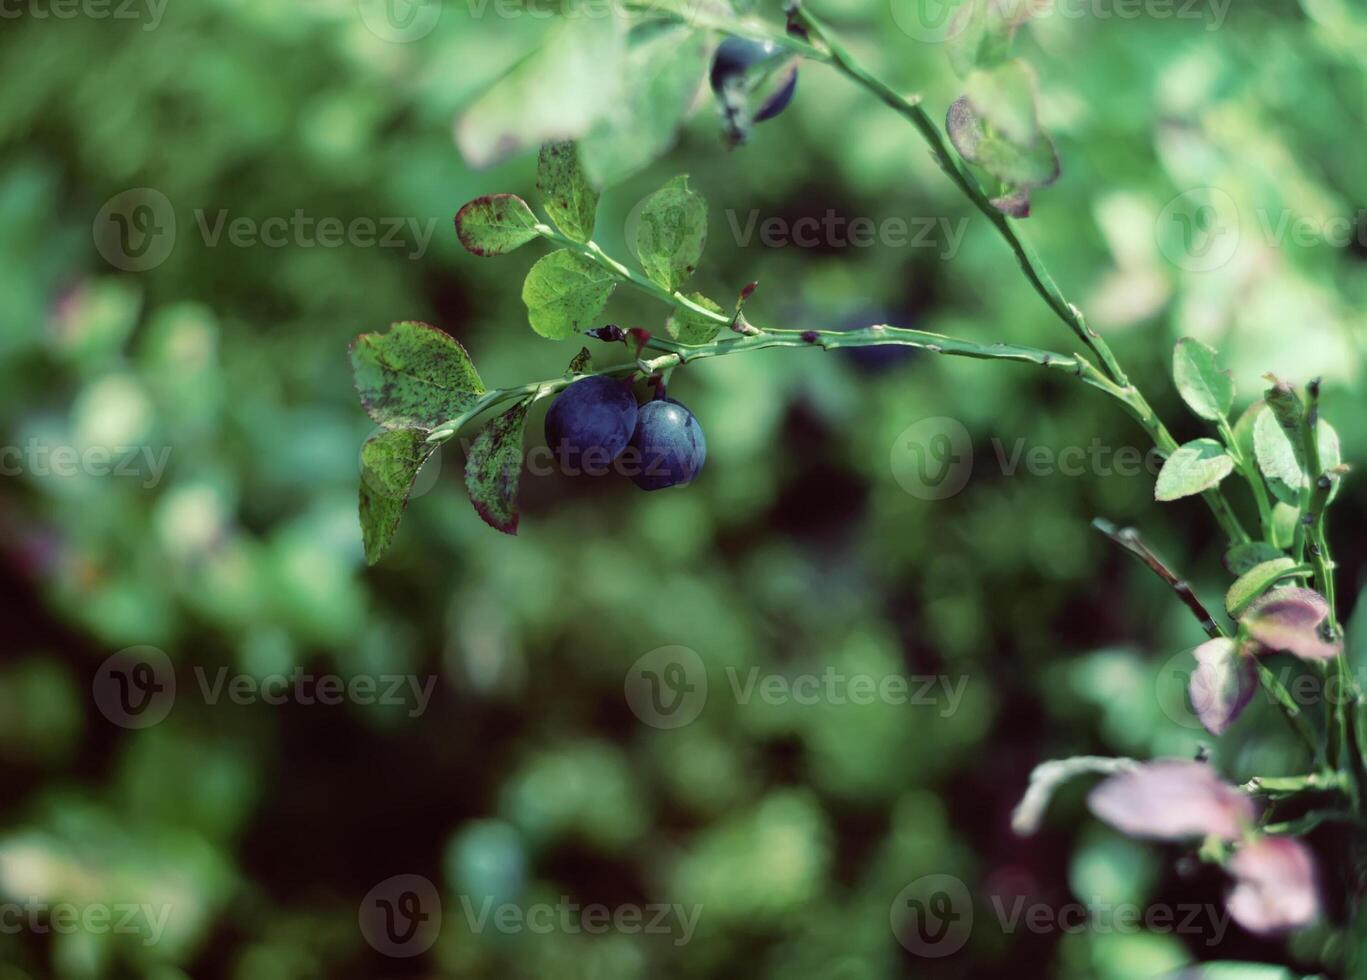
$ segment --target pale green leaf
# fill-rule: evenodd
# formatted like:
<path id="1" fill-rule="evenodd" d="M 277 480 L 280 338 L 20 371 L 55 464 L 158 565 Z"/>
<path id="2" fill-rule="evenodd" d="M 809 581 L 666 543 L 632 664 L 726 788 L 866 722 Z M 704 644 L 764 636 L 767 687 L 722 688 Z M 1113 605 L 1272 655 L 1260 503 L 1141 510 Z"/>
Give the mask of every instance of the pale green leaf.
<path id="1" fill-rule="evenodd" d="M 1182 338 L 1174 348 L 1173 375 L 1179 392 L 1186 403 L 1198 417 L 1213 422 L 1225 417 L 1232 406 L 1234 397 L 1234 385 L 1230 372 L 1217 367 L 1217 352 L 1212 348 L 1192 338 Z"/>
<path id="2" fill-rule="evenodd" d="M 624 49 L 621 19 L 613 16 L 580 16 L 557 19 L 541 45 L 490 87 L 460 114 L 455 127 L 456 145 L 468 165 L 476 169 L 492 166 L 518 153 L 551 140 L 578 138 L 620 103 L 624 89 L 622 70 Z"/>
<path id="3" fill-rule="evenodd" d="M 412 428 L 431 429 L 470 408 L 485 390 L 472 362 L 462 346 L 453 338 L 429 325 L 418 322 L 401 322 L 393 325 L 387 333 L 362 334 L 353 343 L 350 354 L 355 384 L 363 405 L 376 423 L 387 428 Z"/>
<path id="4" fill-rule="evenodd" d="M 591 180 L 600 187 L 616 184 L 642 169 L 671 149 L 680 127 L 694 105 L 707 70 L 710 45 L 706 34 L 681 25 L 664 25 L 651 30 L 639 28 L 632 33 L 626 57 L 626 76 L 632 81 L 623 97 L 579 141 L 582 162 Z"/>
<path id="5" fill-rule="evenodd" d="M 455 226 L 459 240 L 466 249 L 477 256 L 488 257 L 505 254 L 536 238 L 537 219 L 525 201 L 513 194 L 497 194 L 478 198 L 469 202 L 455 215 Z"/>
<path id="6" fill-rule="evenodd" d="M 555 340 L 563 340 L 592 327 L 604 308 L 616 285 L 616 280 L 610 273 L 587 258 L 565 248 L 544 256 L 532 267 L 523 285 L 522 298 L 527 307 L 530 325 L 539 335 Z"/>
<path id="7" fill-rule="evenodd" d="M 649 279 L 671 292 L 677 291 L 692 275 L 701 259 L 707 236 L 707 205 L 702 196 L 689 189 L 687 176 L 678 176 L 645 200 L 635 232 L 637 255 Z"/>
<path id="8" fill-rule="evenodd" d="M 1166 461 L 1158 476 L 1155 491 L 1155 498 L 1160 501 L 1170 501 L 1202 492 L 1219 484 L 1233 469 L 1233 459 L 1225 453 L 1224 447 L 1213 439 L 1203 438 L 1181 445 Z"/>
<path id="9" fill-rule="evenodd" d="M 565 141 L 544 144 L 539 154 L 537 187 L 547 212 L 558 227 L 569 237 L 581 242 L 589 241 L 593 234 L 599 197 L 598 192 L 590 185 L 581 165 L 576 143 Z"/>

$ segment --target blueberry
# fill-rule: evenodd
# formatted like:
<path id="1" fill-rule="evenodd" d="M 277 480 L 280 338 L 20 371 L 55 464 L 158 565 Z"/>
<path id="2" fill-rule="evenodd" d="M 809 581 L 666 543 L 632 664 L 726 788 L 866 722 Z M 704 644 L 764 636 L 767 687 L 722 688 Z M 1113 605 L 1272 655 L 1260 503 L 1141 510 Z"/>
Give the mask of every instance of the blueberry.
<path id="1" fill-rule="evenodd" d="M 620 382 L 604 376 L 592 376 L 570 384 L 555 400 L 545 418 L 545 435 L 547 443 L 564 472 L 572 474 L 586 472 L 592 475 L 602 475 L 626 446 L 637 424 L 637 405 L 629 389 Z"/>
<path id="2" fill-rule="evenodd" d="M 755 122 L 763 122 L 773 118 L 783 112 L 791 102 L 796 91 L 798 71 L 797 67 L 793 67 L 788 74 L 786 81 L 771 94 L 767 98 L 756 113 L 754 118 Z"/>
<path id="3" fill-rule="evenodd" d="M 693 414 L 683 405 L 672 399 L 652 401 L 640 408 L 636 426 L 628 452 L 632 455 L 635 473 L 632 479 L 641 489 L 654 490 L 690 483 L 702 468 L 706 455 L 706 444 L 701 427 Z"/>
<path id="4" fill-rule="evenodd" d="M 737 37 L 728 37 L 716 48 L 710 78 L 711 87 L 716 94 L 722 94 L 726 83 L 733 78 L 745 75 L 753 66 L 776 57 L 780 51 L 778 45 L 771 41 L 758 41 Z"/>

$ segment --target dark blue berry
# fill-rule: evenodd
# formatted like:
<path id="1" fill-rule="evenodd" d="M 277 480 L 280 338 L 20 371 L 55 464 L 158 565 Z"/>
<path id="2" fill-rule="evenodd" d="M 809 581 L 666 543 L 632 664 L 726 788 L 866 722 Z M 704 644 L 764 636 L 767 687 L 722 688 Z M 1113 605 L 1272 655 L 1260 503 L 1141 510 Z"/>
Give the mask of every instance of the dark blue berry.
<path id="1" fill-rule="evenodd" d="M 703 466 L 706 455 L 706 443 L 701 427 L 693 414 L 683 405 L 671 399 L 651 401 L 640 408 L 634 433 L 628 450 L 634 475 L 631 479 L 644 490 L 655 490 L 688 483 L 694 479 Z"/>
<path id="2" fill-rule="evenodd" d="M 787 80 L 763 102 L 760 108 L 754 116 L 755 122 L 763 122 L 773 118 L 786 109 L 793 99 L 797 84 L 798 69 L 794 66 L 787 75 Z"/>
<path id="3" fill-rule="evenodd" d="M 758 41 L 737 37 L 727 37 L 716 49 L 711 70 L 710 81 L 714 92 L 720 94 L 729 79 L 743 75 L 755 65 L 778 56 L 780 52 L 778 45 L 771 41 Z"/>
<path id="4" fill-rule="evenodd" d="M 555 400 L 545 418 L 545 435 L 548 446 L 564 472 L 574 475 L 581 472 L 597 475 L 604 474 L 626 446 L 636 428 L 638 414 L 636 402 L 629 388 L 618 381 L 604 376 L 592 376 L 570 384 Z"/>

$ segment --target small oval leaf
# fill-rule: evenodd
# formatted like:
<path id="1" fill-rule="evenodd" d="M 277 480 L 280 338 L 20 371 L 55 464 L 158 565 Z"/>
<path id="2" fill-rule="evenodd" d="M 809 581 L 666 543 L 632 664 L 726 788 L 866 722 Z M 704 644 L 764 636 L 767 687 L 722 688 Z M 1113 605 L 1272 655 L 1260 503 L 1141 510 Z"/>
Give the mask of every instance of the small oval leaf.
<path id="1" fill-rule="evenodd" d="M 1216 421 L 1226 416 L 1232 406 L 1235 391 L 1231 373 L 1217 367 L 1217 352 L 1212 348 L 1192 338 L 1183 338 L 1175 345 L 1173 361 L 1173 375 L 1179 392 L 1186 403 L 1197 416 L 1208 421 Z"/>
<path id="2" fill-rule="evenodd" d="M 1158 476 L 1155 490 L 1155 498 L 1160 501 L 1170 501 L 1202 492 L 1215 486 L 1231 472 L 1234 464 L 1232 458 L 1225 453 L 1224 447 L 1213 439 L 1201 438 L 1187 443 L 1181 446 L 1167 459 Z"/>
<path id="3" fill-rule="evenodd" d="M 601 314 L 616 285 L 616 280 L 610 273 L 587 258 L 565 248 L 544 256 L 532 267 L 523 285 L 522 298 L 528 309 L 530 326 L 540 335 L 555 340 L 562 340 L 588 329 Z"/>
<path id="4" fill-rule="evenodd" d="M 707 205 L 702 196 L 689 189 L 687 176 L 678 176 L 645 200 L 640 216 L 635 243 L 638 257 L 648 277 L 669 292 L 674 293 L 691 277 L 700 262 L 707 236 Z"/>
<path id="5" fill-rule="evenodd" d="M 577 145 L 571 141 L 549 142 L 542 146 L 539 157 L 537 186 L 545 209 L 560 230 L 577 241 L 588 242 L 592 237 L 595 224 L 599 195 L 589 182 L 581 166 Z"/>
<path id="6" fill-rule="evenodd" d="M 1226 609 L 1236 618 L 1257 598 L 1278 582 L 1290 577 L 1311 574 L 1309 566 L 1299 565 L 1293 558 L 1281 556 L 1259 564 L 1239 577 L 1228 590 L 1225 599 Z"/>
<path id="7" fill-rule="evenodd" d="M 536 217 L 524 200 L 512 194 L 496 194 L 478 198 L 466 204 L 455 216 L 456 231 L 461 244 L 475 256 L 492 257 L 507 253 L 538 237 Z"/>

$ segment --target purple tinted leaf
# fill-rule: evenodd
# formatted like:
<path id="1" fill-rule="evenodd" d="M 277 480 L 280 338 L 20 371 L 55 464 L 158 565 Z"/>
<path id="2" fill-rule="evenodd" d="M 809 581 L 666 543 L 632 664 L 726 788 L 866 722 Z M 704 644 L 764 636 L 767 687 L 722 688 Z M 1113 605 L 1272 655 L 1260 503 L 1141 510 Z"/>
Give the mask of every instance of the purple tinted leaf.
<path id="1" fill-rule="evenodd" d="M 1236 882 L 1227 899 L 1227 907 L 1235 921 L 1245 929 L 1260 934 L 1277 933 L 1306 926 L 1318 918 L 1320 907 L 1314 859 L 1308 848 L 1300 840 L 1284 837 L 1264 837 L 1239 849 L 1227 866 Z"/>
<path id="2" fill-rule="evenodd" d="M 1189 695 L 1193 709 L 1203 726 L 1214 735 L 1220 735 L 1233 723 L 1252 699 L 1257 687 L 1256 669 L 1252 659 L 1241 655 L 1234 640 L 1218 637 L 1200 645 L 1194 652 L 1196 667 L 1190 678 Z"/>
<path id="3" fill-rule="evenodd" d="M 951 143 L 963 158 L 971 162 L 975 160 L 978 144 L 983 135 L 982 124 L 966 97 L 962 96 L 950 104 L 946 120 L 946 130 Z"/>
<path id="4" fill-rule="evenodd" d="M 1130 836 L 1169 840 L 1212 835 L 1228 840 L 1238 839 L 1256 815 L 1253 801 L 1234 787 L 1225 783 L 1204 763 L 1173 760 L 1162 760 L 1143 765 L 1133 771 L 1113 776 L 1097 786 L 1088 797 L 1088 805 L 1095 815 Z"/>
<path id="5" fill-rule="evenodd" d="M 1267 593 L 1250 606 L 1242 621 L 1249 635 L 1270 651 L 1286 651 L 1307 660 L 1328 660 L 1338 655 L 1342 648 L 1341 641 L 1326 641 L 1318 628 L 1328 615 L 1329 607 L 1323 596 L 1313 590 L 1302 588 L 1283 588 Z"/>

